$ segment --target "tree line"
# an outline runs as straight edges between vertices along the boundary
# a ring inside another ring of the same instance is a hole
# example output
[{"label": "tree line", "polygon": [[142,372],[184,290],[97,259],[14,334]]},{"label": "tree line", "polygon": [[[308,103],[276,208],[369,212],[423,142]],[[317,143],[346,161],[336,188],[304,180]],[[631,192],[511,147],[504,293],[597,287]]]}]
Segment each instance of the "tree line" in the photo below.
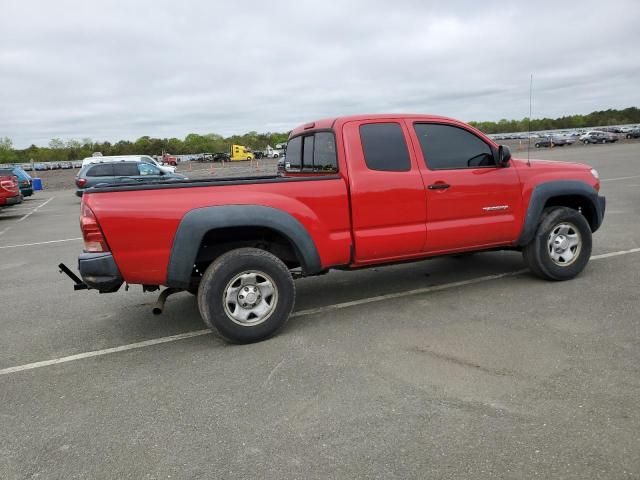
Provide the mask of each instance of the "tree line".
[{"label": "tree line", "polygon": [[[134,141],[121,140],[115,143],[94,141],[88,137],[78,140],[73,139],[65,141],[54,137],[45,148],[33,145],[25,149],[15,149],[10,138],[0,137],[0,163],[11,163],[76,160],[90,156],[94,152],[100,152],[104,155],[122,155],[135,154],[158,155],[165,151],[174,154],[187,154],[229,152],[231,144],[240,144],[256,150],[263,150],[268,145],[274,146],[287,140],[288,132],[276,133],[260,133],[254,131],[241,135],[226,137],[213,133],[203,135],[191,133],[183,139],[173,138],[153,138],[149,136],[143,136]],[[621,110],[613,109],[592,112],[585,115],[572,115],[553,119],[549,118],[513,120],[502,119],[497,122],[468,122],[473,126],[488,134],[562,129],[581,128],[597,126],[616,125],[640,123],[640,108],[630,107]]]},{"label": "tree line", "polygon": [[640,109],[636,107],[630,107],[621,110],[611,109],[599,111],[595,111],[585,115],[571,115],[553,119],[550,118],[532,119],[530,123],[528,117],[518,120],[512,120],[502,119],[497,122],[468,122],[472,125],[487,134],[508,133],[551,130],[583,128],[590,127],[616,125],[635,124],[640,123]]},{"label": "tree line", "polygon": [[190,154],[224,152],[229,152],[232,144],[238,144],[250,147],[255,150],[264,150],[268,144],[273,146],[287,141],[289,132],[277,133],[260,133],[253,131],[242,135],[234,135],[226,138],[214,133],[202,135],[193,133],[188,135],[183,139],[173,138],[155,138],[148,136],[141,137],[134,141],[122,140],[115,143],[106,142],[97,142],[89,138],[84,138],[80,140],[73,139],[64,141],[56,137],[50,141],[47,147],[32,145],[25,149],[15,149],[10,138],[0,138],[0,163],[17,163],[55,161],[67,161],[80,159],[91,156],[93,152],[100,152],[104,155],[127,155],[136,154],[159,155],[163,152],[174,154]]}]

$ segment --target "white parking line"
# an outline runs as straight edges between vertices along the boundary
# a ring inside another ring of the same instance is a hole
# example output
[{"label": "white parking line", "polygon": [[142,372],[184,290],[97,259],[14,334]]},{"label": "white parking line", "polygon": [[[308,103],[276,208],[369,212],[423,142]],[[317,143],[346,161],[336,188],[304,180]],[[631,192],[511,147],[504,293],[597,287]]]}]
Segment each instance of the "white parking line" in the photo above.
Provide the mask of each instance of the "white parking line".
[{"label": "white parking line", "polygon": [[38,206],[33,209],[33,210],[17,220],[17,222],[21,222],[27,218],[41,208],[46,205],[54,199],[56,197],[51,197],[46,201],[42,203]]},{"label": "white parking line", "polygon": [[[438,285],[389,294],[377,296],[310,309],[298,311],[291,315],[292,318],[322,313],[385,300],[445,290],[518,275],[528,271],[525,269],[480,277],[472,279]],[[73,355],[6,368],[0,370],[0,376],[23,371],[35,369],[58,364],[125,351],[143,348],[151,346],[209,334],[210,330],[204,329],[184,333],[105,349],[86,352]],[[598,260],[640,252],[640,247],[628,250],[619,251],[591,256],[591,260]]]},{"label": "white parking line", "polygon": [[31,211],[20,218],[13,224],[8,226],[2,230],[0,232],[0,236],[9,230],[18,223],[23,221],[42,207],[52,201],[55,197],[52,197],[47,200],[31,210]]},{"label": "white parking line", "polygon": [[209,329],[188,332],[181,334],[154,339],[116,347],[101,350],[91,351],[69,356],[12,367],[0,370],[0,375],[3,375],[57,364],[119,352],[134,349],[141,348],[198,336],[212,333]]},{"label": "white parking line", "polygon": [[636,175],[632,176],[620,177],[614,178],[602,179],[601,182],[617,181],[622,180],[633,179],[640,178],[640,175]]},{"label": "white parking line", "polygon": [[21,244],[14,245],[0,246],[0,249],[14,248],[32,246],[47,244],[74,241],[82,240],[84,238],[80,237],[76,237],[74,238],[64,239],[47,241],[31,243]]}]

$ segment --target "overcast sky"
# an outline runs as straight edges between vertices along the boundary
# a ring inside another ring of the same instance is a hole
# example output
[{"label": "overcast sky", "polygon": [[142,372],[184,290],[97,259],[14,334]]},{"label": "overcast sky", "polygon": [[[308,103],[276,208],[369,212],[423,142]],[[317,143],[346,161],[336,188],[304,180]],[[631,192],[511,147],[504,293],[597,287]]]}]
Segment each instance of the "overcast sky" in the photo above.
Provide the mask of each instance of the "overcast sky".
[{"label": "overcast sky", "polygon": [[0,0],[0,137],[9,136],[17,147],[47,144],[52,137],[104,140],[135,139],[143,135],[183,138],[189,132],[226,135],[251,131],[285,131],[310,120],[344,114],[399,111],[448,115],[467,121],[521,118],[528,114],[529,75],[534,73],[534,118],[640,105],[640,0],[606,2],[566,1],[497,2],[329,0],[321,1],[188,1],[58,1]]}]

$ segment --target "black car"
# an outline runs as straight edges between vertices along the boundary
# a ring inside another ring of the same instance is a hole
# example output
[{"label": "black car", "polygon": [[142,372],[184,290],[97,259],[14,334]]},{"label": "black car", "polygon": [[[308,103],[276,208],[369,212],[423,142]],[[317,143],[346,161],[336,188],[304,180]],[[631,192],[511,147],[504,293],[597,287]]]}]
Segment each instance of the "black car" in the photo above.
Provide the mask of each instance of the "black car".
[{"label": "black car", "polygon": [[230,154],[225,152],[218,152],[213,154],[212,160],[215,161],[221,161],[227,162],[225,161],[230,161]]}]

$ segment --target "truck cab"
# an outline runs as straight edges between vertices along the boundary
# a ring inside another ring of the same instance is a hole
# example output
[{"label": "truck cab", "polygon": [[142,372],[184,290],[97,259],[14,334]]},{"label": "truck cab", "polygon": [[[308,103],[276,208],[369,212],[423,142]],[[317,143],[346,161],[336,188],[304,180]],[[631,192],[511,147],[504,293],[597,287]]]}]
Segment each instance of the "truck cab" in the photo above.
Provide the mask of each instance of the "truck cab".
[{"label": "truck cab", "polygon": [[231,153],[230,160],[235,161],[248,160],[252,160],[256,157],[251,150],[247,147],[240,145],[235,145],[235,144],[231,146]]}]

